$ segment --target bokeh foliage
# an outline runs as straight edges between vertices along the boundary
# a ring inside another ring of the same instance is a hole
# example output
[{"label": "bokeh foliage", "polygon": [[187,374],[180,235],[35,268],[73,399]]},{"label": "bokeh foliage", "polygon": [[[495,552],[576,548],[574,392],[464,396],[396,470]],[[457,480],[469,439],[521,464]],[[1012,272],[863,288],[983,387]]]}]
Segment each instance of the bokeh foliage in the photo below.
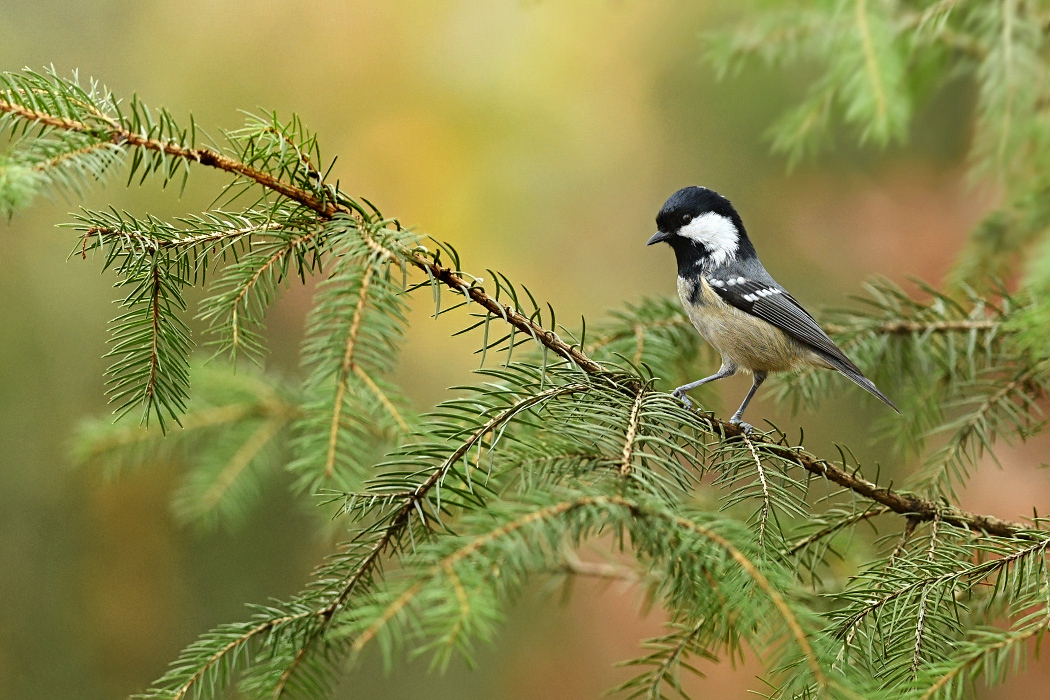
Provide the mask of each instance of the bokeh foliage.
[{"label": "bokeh foliage", "polygon": [[[350,537],[301,594],[205,634],[182,654],[146,697],[212,697],[235,683],[246,694],[324,696],[334,674],[374,641],[390,662],[421,652],[438,668],[493,637],[504,607],[529,577],[574,569],[564,553],[600,536],[634,555],[653,600],[667,610],[669,629],[636,664],[642,671],[621,689],[626,696],[661,697],[678,691],[690,657],[737,659],[745,647],[758,650],[775,697],[960,697],[973,677],[999,681],[1048,626],[1046,534],[1038,515],[1026,525],[983,519],[948,505],[996,442],[1027,438],[1041,429],[1048,334],[1038,292],[1050,277],[1045,255],[1032,256],[1022,293],[991,278],[1017,274],[1018,254],[1045,247],[1041,200],[1045,133],[1044,10],[1036,3],[890,2],[828,2],[753,20],[716,52],[728,68],[754,52],[773,62],[802,58],[826,69],[815,93],[773,131],[774,146],[802,156],[839,116],[861,141],[905,140],[913,106],[952,79],[976,84],[974,173],[1000,181],[1004,204],[976,229],[949,289],[925,288],[917,299],[883,281],[871,285],[868,311],[839,313],[833,331],[862,366],[880,368],[879,380],[910,416],[900,446],[922,453],[905,492],[855,479],[861,464],[844,448],[840,460],[819,460],[778,432],[746,438],[709,414],[688,412],[653,384],[677,376],[702,348],[673,303],[654,299],[624,310],[599,328],[560,326],[551,307],[495,271],[471,276],[451,246],[416,235],[328,181],[317,140],[297,118],[252,117],[216,144],[164,111],[118,100],[99,84],[32,72],[3,75],[0,125],[16,138],[0,169],[0,201],[10,215],[41,191],[78,189],[122,166],[129,180],[183,183],[199,164],[225,170],[231,181],[211,210],[170,222],[113,211],[82,212],[74,255],[95,255],[118,274],[124,311],[113,327],[112,397],[123,420],[86,426],[80,446],[83,457],[117,467],[149,463],[161,452],[181,451],[188,469],[177,512],[203,525],[242,518],[268,471],[292,469],[298,491],[336,503]],[[479,378],[424,416],[414,416],[391,378],[411,302],[433,304],[433,315],[456,314],[479,348]],[[202,286],[209,294],[196,311],[210,326],[208,346],[233,362],[259,357],[264,314],[285,284],[312,276],[320,279],[304,345],[301,387],[215,360],[205,369],[191,359],[185,290]],[[870,559],[845,572],[835,560],[841,546],[874,519],[886,537],[872,542]],[[821,400],[834,378],[807,374],[782,383],[783,394],[808,406]],[[691,496],[706,473],[720,487],[718,512],[698,507]]]}]

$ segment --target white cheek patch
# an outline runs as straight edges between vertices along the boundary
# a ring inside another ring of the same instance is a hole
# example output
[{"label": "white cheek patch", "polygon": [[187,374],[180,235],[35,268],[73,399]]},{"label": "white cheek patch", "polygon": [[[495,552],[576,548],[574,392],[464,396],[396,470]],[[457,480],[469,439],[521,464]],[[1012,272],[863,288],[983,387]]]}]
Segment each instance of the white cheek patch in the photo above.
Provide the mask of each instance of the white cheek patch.
[{"label": "white cheek patch", "polygon": [[692,220],[678,231],[678,234],[704,245],[709,251],[711,259],[716,265],[720,265],[736,257],[739,240],[739,233],[736,227],[730,219],[714,212],[707,212]]}]

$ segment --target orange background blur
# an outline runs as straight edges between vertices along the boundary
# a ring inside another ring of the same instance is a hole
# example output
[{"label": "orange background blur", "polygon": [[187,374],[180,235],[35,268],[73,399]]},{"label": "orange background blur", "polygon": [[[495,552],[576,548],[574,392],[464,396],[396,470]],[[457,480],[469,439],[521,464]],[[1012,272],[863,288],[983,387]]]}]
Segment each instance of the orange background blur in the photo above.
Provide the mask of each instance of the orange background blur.
[{"label": "orange background blur", "polygon": [[[644,2],[640,0],[416,0],[176,2],[5,0],[0,4],[0,70],[44,67],[97,77],[118,93],[188,116],[214,135],[243,123],[239,108],[297,112],[320,136],[323,156],[340,156],[334,171],[347,193],[365,195],[385,212],[457,246],[467,270],[498,269],[552,303],[566,324],[584,314],[593,325],[608,310],[647,295],[675,293],[671,251],[644,247],[660,204],[685,184],[706,184],[734,200],[768,268],[808,306],[839,306],[871,274],[939,281],[969,229],[995,197],[963,180],[972,93],[961,81],[920,108],[910,143],[881,152],[854,149],[844,137],[832,154],[787,173],[784,160],[771,156],[761,134],[814,76],[803,70],[780,74],[757,67],[719,83],[701,60],[704,33],[720,25],[734,2]],[[307,509],[278,485],[243,530],[201,536],[176,525],[167,506],[176,471],[162,465],[108,484],[94,471],[72,469],[68,444],[79,419],[104,412],[105,341],[117,294],[96,260],[67,259],[75,235],[54,227],[82,202],[44,200],[0,227],[0,698],[102,700],[143,690],[195,635],[218,623],[246,618],[244,604],[295,593],[332,543],[317,535]],[[340,688],[337,698],[592,698],[629,675],[611,664],[640,654],[639,640],[659,632],[659,615],[639,613],[640,593],[630,586],[579,581],[566,603],[540,586],[511,609],[508,624],[472,673],[458,663],[443,677],[427,676],[424,662],[403,666],[389,677],[372,658]],[[447,386],[469,381],[474,339],[449,339],[454,320],[428,321],[429,304],[419,305],[399,377],[421,410],[441,399]],[[963,499],[966,508],[1010,517],[1050,496],[1035,447],[1004,457],[1005,471],[983,470]],[[870,418],[849,395],[818,415],[790,416],[762,399],[751,409],[786,425],[805,425],[814,449],[830,448],[832,436],[892,468],[895,458],[884,445],[870,446]],[[151,182],[125,190],[119,174],[82,204],[167,216],[201,211],[224,179],[199,170],[182,199]],[[268,316],[269,367],[293,378],[309,290],[292,286]],[[702,666],[712,677],[690,683],[703,697],[745,698],[757,669]],[[1035,672],[983,697],[1040,697],[1047,687]],[[730,403],[743,394],[748,380],[738,377],[721,388]]]}]

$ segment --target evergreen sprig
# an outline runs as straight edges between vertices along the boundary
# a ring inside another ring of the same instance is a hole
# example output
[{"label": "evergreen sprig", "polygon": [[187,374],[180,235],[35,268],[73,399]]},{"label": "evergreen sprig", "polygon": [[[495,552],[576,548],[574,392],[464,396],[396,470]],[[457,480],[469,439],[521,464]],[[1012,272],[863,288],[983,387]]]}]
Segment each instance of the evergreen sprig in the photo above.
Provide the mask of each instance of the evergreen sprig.
[{"label": "evergreen sprig", "polygon": [[[603,543],[632,554],[633,581],[666,611],[670,629],[629,664],[641,671],[619,689],[625,697],[687,696],[679,674],[699,658],[733,661],[747,647],[757,651],[771,697],[958,697],[972,677],[998,683],[1047,625],[1047,529],[1038,515],[1028,525],[961,510],[951,503],[984,454],[1041,430],[1040,404],[1048,384],[1041,295],[1012,293],[989,281],[909,294],[886,282],[870,285],[864,309],[830,316],[829,329],[862,366],[898,369],[877,379],[903,397],[912,422],[899,444],[924,455],[907,492],[871,479],[846,447],[836,459],[820,458],[776,430],[751,436],[707,411],[689,411],[662,389],[707,352],[673,301],[652,299],[618,312],[597,331],[559,325],[553,307],[497,271],[471,275],[452,246],[408,231],[332,181],[317,138],[298,118],[248,114],[246,126],[205,145],[195,126],[133,99],[125,104],[96,83],[27,71],[0,76],[0,127],[15,138],[0,165],[0,211],[12,214],[38,192],[73,192],[123,166],[129,181],[156,177],[163,185],[206,165],[229,175],[219,209],[168,221],[110,210],[75,214],[76,255],[95,254],[117,275],[123,313],[115,324],[111,394],[121,416],[138,407],[143,421],[87,424],[79,446],[81,459],[123,469],[164,459],[183,462],[187,473],[174,501],[180,517],[204,525],[241,521],[270,475],[289,468],[299,492],[325,495],[349,535],[297,596],[253,609],[248,621],[218,626],[188,646],[143,698],[216,698],[233,688],[251,697],[325,697],[334,679],[374,643],[392,666],[408,654],[426,654],[438,670],[494,638],[506,605],[532,578],[584,572],[565,555],[587,543]],[[808,100],[774,132],[777,146],[797,155],[813,148],[836,113],[866,142],[903,139],[920,91],[913,70],[954,59],[981,84],[975,160],[1003,177],[1017,195],[997,217],[1027,217],[1025,233],[1009,239],[984,222],[970,247],[982,270],[996,269],[1041,232],[1037,147],[1045,121],[1032,102],[1030,75],[1046,75],[1036,5],[1022,0],[990,3],[835,1],[758,23],[723,44],[727,70],[751,53],[775,64],[804,57],[828,65]],[[407,308],[422,294],[435,315],[461,313],[461,332],[478,338],[478,379],[423,415],[416,415],[391,378],[407,324]],[[302,383],[294,385],[217,360],[205,369],[192,360],[185,289],[202,286],[208,295],[197,310],[219,355],[260,359],[265,349],[264,315],[283,284],[319,279],[302,351]],[[820,402],[828,390],[827,377],[814,372],[782,381],[781,393],[797,402]],[[1050,265],[1032,266],[1033,290],[1050,284]],[[974,254],[990,240],[995,255]]]},{"label": "evergreen sprig", "polygon": [[[834,140],[836,120],[853,129],[860,143],[882,144],[906,139],[915,107],[935,95],[951,81],[962,79],[975,86],[976,98],[970,164],[975,176],[989,177],[1005,186],[1003,201],[973,231],[952,275],[957,281],[977,284],[1007,276],[1016,266],[1016,253],[1041,242],[1050,223],[1048,158],[1050,139],[1050,116],[1046,111],[1048,62],[1045,5],[1037,0],[997,0],[990,2],[964,2],[960,0],[833,0],[819,3],[790,3],[791,7],[750,12],[735,31],[720,30],[708,36],[706,57],[722,76],[739,70],[751,58],[780,69],[796,63],[818,68],[806,94],[772,126],[768,135],[774,149],[787,155],[791,164],[827,148]],[[1030,274],[1039,275],[1045,266],[1033,266]]]},{"label": "evergreen sprig", "polygon": [[108,370],[111,400],[115,405],[118,418],[137,407],[142,409],[143,420],[148,423],[149,417],[155,415],[163,431],[167,418],[177,421],[185,409],[189,388],[188,358],[190,349],[189,330],[179,315],[187,309],[181,288],[186,284],[164,255],[133,249],[120,256],[119,271],[123,276],[117,284],[118,288],[131,288],[121,303],[122,312],[113,322],[111,349],[107,356],[117,358]]},{"label": "evergreen sprig", "polygon": [[[351,490],[366,478],[372,465],[409,430],[414,421],[405,398],[385,379],[394,369],[406,326],[406,307],[399,262],[384,250],[371,250],[358,234],[358,224],[351,218],[333,220],[327,231],[334,263],[328,277],[318,286],[314,309],[307,323],[307,332],[303,347],[303,366],[310,372],[305,383],[304,416],[298,428],[301,438],[297,450],[300,457],[290,468],[301,474],[302,484],[313,488],[320,484]],[[412,247],[415,237],[401,233],[396,245]],[[370,235],[382,235],[382,226],[372,226]]]}]

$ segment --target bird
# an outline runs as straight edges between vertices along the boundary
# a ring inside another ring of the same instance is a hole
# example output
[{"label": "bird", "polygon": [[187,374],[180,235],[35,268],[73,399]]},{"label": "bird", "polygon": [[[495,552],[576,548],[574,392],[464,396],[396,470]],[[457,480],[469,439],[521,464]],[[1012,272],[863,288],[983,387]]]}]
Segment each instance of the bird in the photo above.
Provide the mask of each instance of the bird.
[{"label": "bird", "polygon": [[666,200],[656,217],[657,231],[647,242],[648,247],[665,241],[676,255],[678,293],[689,320],[701,336],[721,354],[721,366],[715,374],[681,386],[671,392],[690,410],[693,404],[686,393],[705,384],[742,372],[752,374],[753,384],[729,422],[750,434],[755,428],[741,419],[751,399],[769,374],[811,366],[836,370],[901,414],[899,408],[873,384],[820,327],[812,315],[768,273],[760,261],[739,214],[727,198],[708,188],[690,185],[677,191]]}]

